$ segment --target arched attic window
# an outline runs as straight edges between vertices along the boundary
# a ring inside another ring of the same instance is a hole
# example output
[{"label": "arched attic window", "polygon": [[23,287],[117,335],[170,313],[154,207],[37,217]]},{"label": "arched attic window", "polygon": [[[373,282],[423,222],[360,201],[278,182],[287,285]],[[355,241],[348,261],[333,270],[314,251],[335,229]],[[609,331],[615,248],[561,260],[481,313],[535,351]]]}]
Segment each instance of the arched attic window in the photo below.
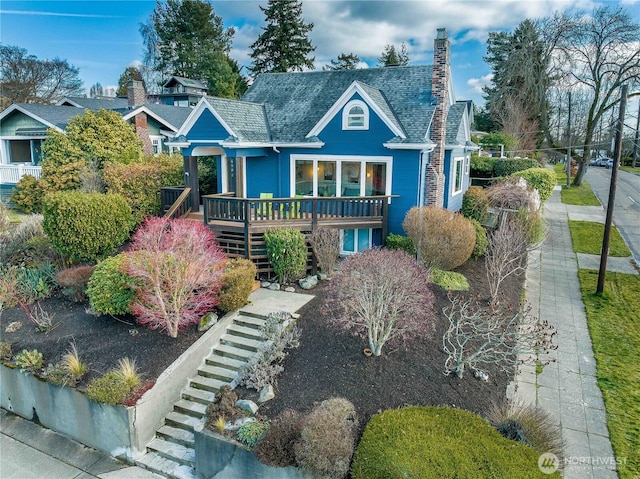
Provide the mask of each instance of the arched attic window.
[{"label": "arched attic window", "polygon": [[369,130],[369,110],[367,106],[363,101],[357,100],[353,100],[347,103],[343,109],[343,117],[342,126],[343,130]]}]

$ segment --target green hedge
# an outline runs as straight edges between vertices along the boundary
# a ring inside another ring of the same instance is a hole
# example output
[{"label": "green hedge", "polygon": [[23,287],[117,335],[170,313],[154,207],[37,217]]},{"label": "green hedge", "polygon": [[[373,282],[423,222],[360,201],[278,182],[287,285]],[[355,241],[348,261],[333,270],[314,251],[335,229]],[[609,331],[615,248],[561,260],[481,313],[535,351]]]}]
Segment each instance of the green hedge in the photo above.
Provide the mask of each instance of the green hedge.
[{"label": "green hedge", "polygon": [[488,216],[489,203],[489,199],[486,192],[482,187],[476,186],[470,186],[464,194],[463,197],[460,213],[467,218],[481,222]]},{"label": "green hedge", "polygon": [[412,239],[407,236],[396,234],[390,233],[386,239],[385,246],[390,249],[401,250],[406,252],[415,258],[416,255],[416,250],[414,245]]},{"label": "green hedge", "polygon": [[527,158],[510,159],[506,158],[497,159],[494,169],[494,176],[500,177],[509,176],[516,172],[539,167],[539,165],[537,161],[533,159]]},{"label": "green hedge", "polygon": [[437,479],[466,478],[482,479],[497,478],[523,479],[561,477],[558,473],[551,475],[543,474],[538,467],[539,454],[530,447],[504,438],[482,418],[468,411],[443,407],[411,407],[385,411],[374,416],[366,427],[353,459],[351,471],[352,479],[388,479],[423,478]]},{"label": "green hedge", "polygon": [[538,190],[541,201],[545,201],[549,199],[557,182],[557,177],[554,171],[549,169],[536,167],[511,174],[515,177],[522,177],[534,188]]},{"label": "green hedge", "polygon": [[489,157],[474,155],[472,153],[470,163],[470,169],[474,171],[487,173],[491,173],[494,171],[495,165],[498,160],[497,158]]},{"label": "green hedge", "polygon": [[282,228],[275,228],[265,231],[264,236],[268,258],[280,283],[284,283],[291,280],[295,280],[301,277],[305,274],[307,265],[307,249],[305,237],[300,231],[292,229]]},{"label": "green hedge", "polygon": [[113,194],[85,193],[74,191],[50,193],[43,200],[43,230],[50,239],[52,244],[57,251],[68,258],[79,261],[91,261],[100,259],[113,254],[116,250],[129,236],[133,223],[131,210],[127,202],[122,196]]},{"label": "green hedge", "polygon": [[474,248],[471,256],[473,259],[477,259],[484,255],[487,249],[489,244],[486,230],[480,223],[480,222],[474,219],[470,219],[476,231],[476,240]]}]

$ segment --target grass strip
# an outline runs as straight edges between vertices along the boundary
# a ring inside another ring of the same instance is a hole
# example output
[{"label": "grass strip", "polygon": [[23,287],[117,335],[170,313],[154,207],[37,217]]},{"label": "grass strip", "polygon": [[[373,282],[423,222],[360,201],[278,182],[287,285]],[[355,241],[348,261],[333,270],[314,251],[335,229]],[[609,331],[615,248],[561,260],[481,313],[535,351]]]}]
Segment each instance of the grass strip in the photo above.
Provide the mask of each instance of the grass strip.
[{"label": "grass strip", "polygon": [[583,300],[597,366],[597,379],[604,398],[610,437],[618,463],[619,479],[635,479],[640,477],[640,307],[640,276],[620,273],[608,272],[606,276],[604,295],[595,294],[598,272],[580,269],[579,276]]},{"label": "grass strip", "polygon": [[562,203],[566,204],[584,206],[600,206],[601,204],[589,185],[585,180],[581,186],[573,186],[569,188],[563,187],[561,191],[561,199]]},{"label": "grass strip", "polygon": [[[604,225],[600,223],[584,221],[569,220],[569,225],[574,251],[578,253],[594,254],[599,255],[601,251],[604,232]],[[631,253],[615,226],[612,226],[610,238],[609,251],[608,256],[613,257],[626,257],[631,255]]]}]

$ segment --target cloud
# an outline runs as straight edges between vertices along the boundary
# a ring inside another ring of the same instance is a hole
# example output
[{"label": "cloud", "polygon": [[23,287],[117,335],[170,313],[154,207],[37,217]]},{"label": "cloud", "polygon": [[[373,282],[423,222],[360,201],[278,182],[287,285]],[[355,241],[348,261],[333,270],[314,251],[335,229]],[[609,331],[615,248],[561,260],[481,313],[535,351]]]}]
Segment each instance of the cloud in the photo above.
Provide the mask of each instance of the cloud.
[{"label": "cloud", "polygon": [[68,13],[37,11],[10,10],[9,10],[0,10],[0,14],[15,15],[45,16],[66,17],[94,18],[123,18],[119,16],[108,15],[90,14]]},{"label": "cloud", "polygon": [[491,83],[494,75],[491,73],[483,76],[479,78],[471,78],[467,80],[467,84],[470,88],[471,92],[480,94],[483,93],[483,88]]}]

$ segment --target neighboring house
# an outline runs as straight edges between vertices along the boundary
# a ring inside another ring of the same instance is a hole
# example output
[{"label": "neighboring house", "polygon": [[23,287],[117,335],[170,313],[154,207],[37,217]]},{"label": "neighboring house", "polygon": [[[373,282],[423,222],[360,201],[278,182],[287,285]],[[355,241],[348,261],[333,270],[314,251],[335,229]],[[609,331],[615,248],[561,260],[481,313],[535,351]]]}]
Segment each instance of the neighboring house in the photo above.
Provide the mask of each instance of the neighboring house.
[{"label": "neighboring house", "polygon": [[202,97],[206,95],[208,90],[206,85],[200,81],[182,77],[172,76],[163,86],[162,93],[153,96],[152,100],[161,104],[183,107],[192,107],[196,105]]},{"label": "neighboring house", "polygon": [[176,149],[167,146],[167,141],[172,139],[178,130],[191,113],[191,109],[157,104],[146,104],[146,96],[141,82],[131,82],[128,98],[101,99],[69,97],[61,101],[56,105],[28,104],[13,104],[0,113],[0,195],[5,202],[22,175],[28,174],[39,178],[42,142],[46,138],[48,129],[52,128],[63,133],[70,119],[88,110],[96,110],[104,109],[116,111],[123,116],[123,120],[134,124],[147,153],[169,152]]},{"label": "neighboring house", "polygon": [[218,195],[203,197],[205,220],[215,232],[228,254],[264,258],[259,246],[262,232],[269,226],[288,225],[307,232],[321,224],[340,228],[343,236],[343,253],[348,254],[383,243],[387,233],[403,233],[402,223],[406,213],[412,206],[437,205],[458,211],[469,182],[470,152],[476,148],[470,140],[472,102],[455,100],[449,66],[450,48],[446,29],[438,29],[433,65],[335,71],[259,74],[241,101],[203,97],[177,134],[173,145],[181,147],[185,160],[186,187],[191,187],[190,209],[197,211],[201,202],[197,189],[197,160],[199,156],[214,155],[218,157]]}]

